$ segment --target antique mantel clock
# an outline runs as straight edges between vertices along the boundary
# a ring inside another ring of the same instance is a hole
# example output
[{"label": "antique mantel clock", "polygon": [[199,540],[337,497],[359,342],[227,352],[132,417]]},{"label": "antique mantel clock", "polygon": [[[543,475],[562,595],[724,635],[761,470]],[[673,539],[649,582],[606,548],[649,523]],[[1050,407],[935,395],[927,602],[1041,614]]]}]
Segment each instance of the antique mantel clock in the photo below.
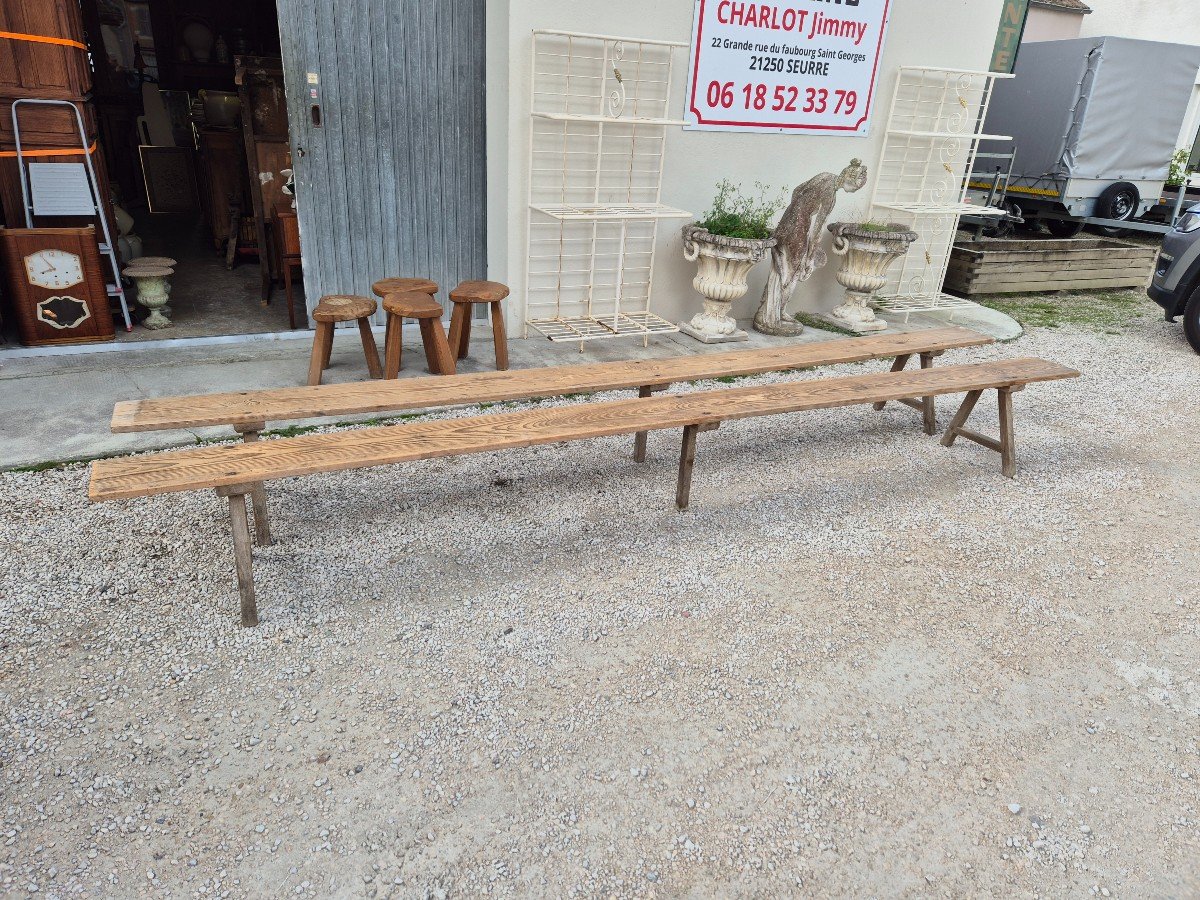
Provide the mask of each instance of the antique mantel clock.
[{"label": "antique mantel clock", "polygon": [[29,345],[94,342],[114,339],[115,333],[94,227],[68,228],[0,229],[0,251],[4,259],[6,296],[19,328],[22,343]]}]

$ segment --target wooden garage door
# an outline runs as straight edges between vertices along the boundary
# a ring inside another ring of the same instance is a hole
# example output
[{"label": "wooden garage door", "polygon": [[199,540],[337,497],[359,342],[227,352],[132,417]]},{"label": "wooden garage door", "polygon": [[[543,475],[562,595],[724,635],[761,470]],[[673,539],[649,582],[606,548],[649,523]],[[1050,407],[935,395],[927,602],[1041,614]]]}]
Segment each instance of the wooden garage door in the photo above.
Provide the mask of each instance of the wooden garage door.
[{"label": "wooden garage door", "polygon": [[485,217],[484,0],[389,0],[278,0],[308,309],[325,293],[369,294],[372,281],[391,276],[430,277],[443,286],[442,296],[461,279],[486,277]]}]

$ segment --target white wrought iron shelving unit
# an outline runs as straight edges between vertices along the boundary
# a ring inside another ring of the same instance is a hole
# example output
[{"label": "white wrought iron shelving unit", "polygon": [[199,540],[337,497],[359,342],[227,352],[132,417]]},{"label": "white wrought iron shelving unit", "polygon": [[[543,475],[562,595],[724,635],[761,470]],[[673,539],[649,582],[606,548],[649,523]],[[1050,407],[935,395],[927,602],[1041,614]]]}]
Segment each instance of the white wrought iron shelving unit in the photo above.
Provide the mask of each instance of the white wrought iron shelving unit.
[{"label": "white wrought iron shelving unit", "polygon": [[668,116],[674,57],[687,44],[537,29],[533,34],[533,69],[531,102],[528,255],[525,335],[531,326],[552,341],[581,342],[618,337],[641,337],[646,345],[651,334],[678,331],[678,326],[650,312],[653,262],[659,220],[690,219],[692,214],[660,202],[666,129],[685,124]]},{"label": "white wrought iron shelving unit", "polygon": [[995,80],[1013,75],[928,67],[902,67],[899,73],[871,204],[871,219],[904,223],[918,234],[918,238],[872,303],[882,310],[902,314],[946,310],[953,311],[975,306],[973,302],[942,293],[960,215],[1004,215],[1004,210],[970,203],[968,184],[980,141],[1012,138],[981,133]]}]

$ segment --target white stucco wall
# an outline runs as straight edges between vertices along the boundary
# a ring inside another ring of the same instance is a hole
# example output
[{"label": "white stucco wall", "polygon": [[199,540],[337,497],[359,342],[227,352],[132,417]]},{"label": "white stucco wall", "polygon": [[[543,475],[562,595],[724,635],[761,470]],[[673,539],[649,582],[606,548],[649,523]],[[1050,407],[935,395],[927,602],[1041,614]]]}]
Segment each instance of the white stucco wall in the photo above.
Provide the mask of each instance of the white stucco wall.
[{"label": "white stucco wall", "polygon": [[[922,64],[986,71],[995,40],[1003,0],[894,0],[869,138],[702,132],[669,129],[662,195],[663,202],[700,214],[709,209],[716,182],[727,177],[750,186],[756,180],[790,189],[821,171],[840,171],[852,157],[861,158],[872,172],[880,155],[889,104],[898,66]],[[515,290],[509,308],[510,333],[518,334],[523,315],[528,182],[528,130],[531,33],[536,27],[687,42],[692,37],[693,0],[613,0],[587,4],[554,0],[490,0],[488,29],[489,277],[509,283]],[[654,273],[653,311],[675,321],[690,318],[701,306],[691,284],[695,266],[683,259],[679,229],[683,222],[661,224]],[[830,309],[842,300],[830,265],[798,290],[791,309]],[[734,314],[740,318],[751,317],[760,299],[767,267],[760,264],[752,274],[749,294],[735,305]],[[834,218],[866,214],[872,183],[855,195],[841,194]],[[682,118],[686,51],[680,51],[680,73],[671,112]]]},{"label": "white stucco wall", "polygon": [[1032,42],[1073,39],[1080,36],[1083,20],[1086,16],[1082,13],[1063,10],[1031,6],[1021,42]]},{"label": "white stucco wall", "polygon": [[1084,17],[1081,36],[1113,36],[1200,45],[1200,4],[1195,0],[1085,0],[1094,12]]},{"label": "white stucco wall", "polygon": [[[1200,0],[1086,0],[1094,12],[1084,17],[1081,36],[1111,36],[1196,45],[1200,45]],[[1177,146],[1191,149],[1200,128],[1200,82],[1194,90],[1190,106],[1178,139]]]}]

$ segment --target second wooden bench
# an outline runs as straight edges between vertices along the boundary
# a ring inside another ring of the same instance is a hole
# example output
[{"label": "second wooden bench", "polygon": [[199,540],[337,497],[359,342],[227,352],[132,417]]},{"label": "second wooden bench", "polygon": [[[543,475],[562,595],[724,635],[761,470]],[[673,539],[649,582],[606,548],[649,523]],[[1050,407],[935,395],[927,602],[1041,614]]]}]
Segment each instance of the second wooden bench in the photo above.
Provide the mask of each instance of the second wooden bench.
[{"label": "second wooden bench", "polygon": [[[697,433],[715,428],[724,421],[802,411],[960,393],[967,394],[942,441],[948,447],[960,436],[1001,453],[1003,474],[1011,478],[1017,470],[1011,396],[1029,383],[1075,377],[1077,371],[1037,358],[968,365],[892,372],[573,405],[388,426],[98,461],[93,464],[89,495],[93,501],[119,500],[174,492],[213,489],[229,500],[243,626],[257,623],[246,496],[263,492],[263,482],[282,478],[609,436],[678,428],[684,430],[675,498],[680,510],[688,507]],[[999,437],[993,438],[966,428],[966,423],[983,391],[997,389],[999,400]]]}]

